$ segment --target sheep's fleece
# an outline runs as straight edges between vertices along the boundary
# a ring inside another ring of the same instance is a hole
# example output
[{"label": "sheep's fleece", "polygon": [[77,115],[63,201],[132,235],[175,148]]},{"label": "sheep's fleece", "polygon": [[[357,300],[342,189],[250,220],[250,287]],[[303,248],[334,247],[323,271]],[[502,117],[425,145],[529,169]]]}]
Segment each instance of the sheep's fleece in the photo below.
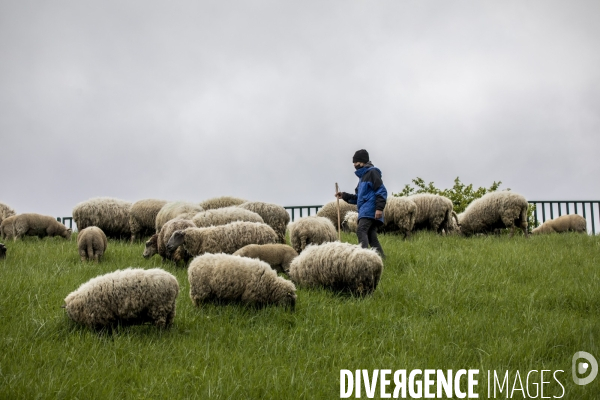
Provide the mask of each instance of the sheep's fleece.
[{"label": "sheep's fleece", "polygon": [[223,197],[212,198],[204,201],[199,204],[204,210],[208,210],[240,205],[248,201],[243,199],[229,196],[221,196]]},{"label": "sheep's fleece", "polygon": [[78,204],[73,208],[72,215],[78,230],[82,230],[90,226],[98,226],[109,237],[119,239],[128,239],[132,236],[129,221],[130,211],[132,203],[118,199],[102,197],[87,200]]},{"label": "sheep's fleece", "polygon": [[195,215],[203,210],[203,208],[197,204],[188,202],[178,201],[170,202],[164,205],[156,216],[155,226],[156,232],[160,231],[164,224],[173,219],[178,217],[182,219],[187,219],[191,220]]},{"label": "sheep's fleece", "polygon": [[572,231],[582,233],[587,233],[587,223],[584,217],[577,214],[571,214],[569,215],[564,215],[551,220],[548,220],[538,227],[532,230],[532,234],[538,234],[561,233]]},{"label": "sheep's fleece", "polygon": [[161,257],[163,261],[167,260],[171,260],[178,264],[181,261],[186,262],[193,257],[180,246],[171,251],[167,251],[167,243],[173,232],[195,226],[191,220],[182,219],[178,217],[167,222],[158,233],[154,235],[146,242],[143,254],[144,258],[149,258],[158,253]]},{"label": "sheep's fleece", "polygon": [[99,262],[107,248],[107,238],[103,231],[97,227],[87,227],[79,232],[77,236],[78,249],[81,261],[92,260]]},{"label": "sheep's fleece", "polygon": [[176,300],[179,290],[179,285],[176,278],[171,274],[159,268],[147,270],[128,268],[96,277],[83,284],[76,290],[66,297],[64,307],[70,319],[94,329],[113,326],[119,323],[124,325],[139,324],[150,322],[159,327],[165,327],[171,324],[175,316],[176,310]]},{"label": "sheep's fleece", "polygon": [[14,231],[14,223],[16,219],[17,215],[13,215],[4,219],[0,225],[0,238],[5,239],[9,239],[13,237]]},{"label": "sheep's fleece", "polygon": [[273,228],[279,239],[279,243],[285,243],[285,237],[287,226],[291,218],[285,208],[277,204],[260,202],[247,202],[240,205],[238,207],[257,213],[263,219],[266,224]]},{"label": "sheep's fleece", "polygon": [[336,229],[328,218],[316,216],[308,216],[310,217],[301,218],[296,221],[289,224],[290,240],[292,246],[296,252],[301,253],[309,244],[319,244],[336,241],[338,238],[337,230]]},{"label": "sheep's fleece", "polygon": [[357,245],[339,242],[332,242],[319,245],[310,245],[297,257],[291,263],[289,275],[293,282],[300,286],[309,287],[323,287],[337,291],[348,292],[360,295],[368,294],[375,290],[379,282],[383,269],[383,261],[374,249],[365,249]]},{"label": "sheep's fleece", "polygon": [[511,228],[511,237],[514,233],[515,226],[519,226],[528,237],[527,222],[528,201],[521,195],[510,191],[499,191],[488,193],[470,203],[463,213],[458,215],[458,221],[461,233],[467,235],[471,235],[477,233],[488,233],[500,228]]},{"label": "sheep's fleece", "polygon": [[12,216],[16,215],[16,213],[12,208],[5,204],[0,202],[0,224],[5,219]]},{"label": "sheep's fleece", "polygon": [[448,233],[452,227],[453,209],[453,204],[451,200],[444,196],[428,193],[422,193],[405,197],[411,200],[416,204],[416,213],[414,226],[414,230],[426,229],[435,231],[439,233]]},{"label": "sheep's fleece", "polygon": [[192,219],[193,223],[199,228],[212,226],[223,225],[233,222],[240,221],[254,222],[265,223],[262,217],[256,213],[239,207],[231,206],[233,207],[227,207],[208,210],[197,213]]},{"label": "sheep's fleece", "polygon": [[60,236],[66,239],[71,239],[71,229],[67,229],[66,226],[59,222],[54,217],[32,213],[24,213],[16,216],[13,227],[13,237],[15,241],[26,235],[29,236],[37,236],[41,238],[48,236]]},{"label": "sheep's fleece", "polygon": [[138,239],[142,236],[150,236],[155,233],[156,218],[159,212],[168,201],[153,199],[145,199],[133,203],[130,212],[129,221],[131,233],[131,241]]},{"label": "sheep's fleece", "polygon": [[295,286],[292,282],[277,276],[276,272],[265,262],[255,259],[224,254],[212,254],[208,253],[193,259],[188,268],[188,277],[190,285],[190,297],[194,305],[198,306],[205,301],[230,302],[238,302],[258,306],[271,304],[288,306],[294,309],[296,300]]},{"label": "sheep's fleece", "polygon": [[285,244],[278,244],[265,244],[261,245],[253,244],[248,245],[236,251],[233,255],[251,258],[257,258],[262,261],[267,262],[275,271],[287,273],[292,260],[299,255],[292,247]]},{"label": "sheep's fleece", "polygon": [[[337,199],[326,204],[318,210],[317,215],[318,216],[327,218],[331,221],[337,231],[338,224]],[[340,223],[344,220],[347,213],[350,212],[357,212],[357,206],[354,204],[350,204],[341,199],[339,200],[340,214]]]}]

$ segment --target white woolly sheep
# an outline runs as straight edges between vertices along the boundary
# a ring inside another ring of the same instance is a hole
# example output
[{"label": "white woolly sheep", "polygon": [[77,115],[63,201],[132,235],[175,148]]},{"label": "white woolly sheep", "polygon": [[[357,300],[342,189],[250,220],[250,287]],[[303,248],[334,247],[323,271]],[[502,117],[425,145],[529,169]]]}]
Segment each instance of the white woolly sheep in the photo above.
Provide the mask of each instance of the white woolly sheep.
[{"label": "white woolly sheep", "polygon": [[528,236],[527,224],[527,218],[528,202],[522,195],[508,191],[489,192],[482,197],[471,202],[464,212],[458,215],[458,223],[461,234],[468,235],[492,232],[496,229],[511,228],[511,238],[514,234],[515,226],[520,227],[526,236]]},{"label": "white woolly sheep", "polygon": [[147,270],[128,268],[96,277],[83,284],[76,290],[66,297],[64,307],[70,319],[93,329],[112,327],[118,324],[127,325],[141,324],[149,322],[158,327],[165,327],[171,325],[176,313],[176,300],[179,290],[179,285],[176,278],[171,274],[159,268]]},{"label": "white woolly sheep", "polygon": [[561,233],[572,231],[582,233],[587,233],[587,223],[584,217],[577,214],[570,214],[557,217],[557,218],[544,222],[543,224],[532,230],[531,234],[538,234]]},{"label": "white woolly sheep", "polygon": [[153,199],[146,199],[135,202],[131,207],[129,217],[129,223],[131,234],[131,242],[134,242],[135,240],[145,236],[150,236],[155,233],[156,219],[158,213],[167,202],[168,201]]},{"label": "white woolly sheep", "polygon": [[350,211],[346,213],[341,225],[342,230],[346,232],[352,232],[356,233],[357,232],[358,224],[358,212],[354,211]]},{"label": "white woolly sheep", "polygon": [[107,237],[118,239],[129,239],[131,235],[129,220],[130,210],[133,203],[113,198],[102,197],[98,198],[93,198],[78,204],[73,208],[72,215],[78,230],[82,230],[90,226],[96,226],[103,230]]},{"label": "white woolly sheep", "polygon": [[417,209],[414,226],[414,230],[420,230],[425,229],[435,231],[439,233],[448,233],[452,226],[451,219],[457,215],[453,211],[453,204],[451,200],[443,196],[427,193],[422,193],[406,197],[415,202]]},{"label": "white woolly sheep", "polygon": [[261,245],[253,244],[247,245],[232,254],[235,255],[250,258],[256,258],[269,264],[275,271],[288,273],[291,262],[298,254],[292,247],[287,245],[277,243],[279,244],[265,244]]},{"label": "white woolly sheep", "polygon": [[[378,229],[381,233],[392,232],[399,232],[403,234],[405,239],[408,237],[413,229],[416,216],[416,204],[410,199],[406,197],[394,197],[388,197],[384,211],[384,225]],[[356,233],[358,225],[358,212],[351,211],[346,213],[342,226],[343,230]]]},{"label": "white woolly sheep", "polygon": [[193,259],[188,269],[188,277],[190,285],[190,298],[195,306],[199,306],[204,302],[237,302],[258,307],[272,304],[289,307],[294,311],[296,299],[295,284],[281,277],[265,262],[259,260],[225,254],[204,254]]},{"label": "white woolly sheep", "polygon": [[252,211],[261,216],[266,224],[273,228],[279,239],[279,243],[285,244],[285,235],[287,226],[290,220],[290,216],[284,207],[276,204],[260,202],[247,202],[238,206],[238,207]]},{"label": "white woolly sheep", "polygon": [[[337,200],[330,202],[326,204],[317,211],[317,216],[328,218],[332,222],[337,232],[338,225],[338,221]],[[357,206],[354,204],[350,204],[341,199],[339,200],[340,214],[340,222],[344,220],[347,213],[350,212],[357,212]]]},{"label": "white woolly sheep", "polygon": [[359,295],[369,294],[375,290],[379,282],[383,269],[383,261],[376,251],[372,249],[365,249],[358,245],[339,242],[333,242],[309,246],[297,257],[291,263],[289,275],[293,282],[300,286],[309,287],[322,287],[336,291],[348,292]]},{"label": "white woolly sheep", "polygon": [[53,217],[32,213],[18,214],[14,220],[13,231],[13,240],[21,239],[24,236],[37,236],[41,238],[48,236],[60,236],[66,239],[71,239],[71,229],[67,229],[66,226],[59,222]]},{"label": "white woolly sheep", "polygon": [[144,252],[143,254],[144,258],[149,258],[158,253],[162,257],[162,261],[171,260],[175,262],[176,264],[182,261],[186,263],[193,257],[180,246],[173,250],[167,251],[167,243],[173,233],[178,230],[182,230],[191,227],[195,227],[194,223],[190,220],[183,219],[178,217],[167,222],[158,233],[153,235],[146,243]]},{"label": "white woolly sheep", "polygon": [[0,225],[0,238],[5,239],[9,239],[13,237],[14,229],[14,222],[16,219],[16,215],[14,215],[4,219]]},{"label": "white woolly sheep", "polygon": [[78,249],[81,261],[92,260],[99,262],[107,248],[107,238],[103,231],[97,227],[88,227],[78,232],[77,238]]},{"label": "white woolly sheep", "polygon": [[222,253],[231,254],[243,247],[249,244],[262,244],[277,243],[278,239],[277,235],[271,227],[265,224],[250,222],[234,222],[229,224],[205,228],[187,228],[183,230],[175,231],[172,235],[167,244],[167,250],[172,251],[179,246],[183,246],[184,249],[193,256],[200,255],[206,253]]},{"label": "white woolly sheep", "polygon": [[223,197],[212,198],[204,201],[199,204],[205,210],[209,210],[222,208],[240,205],[248,201],[243,199],[229,196],[221,196]]},{"label": "white woolly sheep", "polygon": [[309,244],[319,244],[336,241],[338,238],[337,230],[336,229],[328,218],[316,216],[308,216],[310,217],[301,218],[293,222],[288,225],[289,229],[290,241],[292,246],[296,252],[301,253]]},{"label": "white woolly sheep", "polygon": [[5,204],[0,202],[0,225],[3,221],[3,220],[9,217],[17,215],[16,214],[16,213],[12,208]]},{"label": "white woolly sheep", "polygon": [[0,243],[0,259],[4,259],[6,256],[6,250],[7,252],[6,246],[2,243]]},{"label": "white woolly sheep", "polygon": [[233,207],[227,207],[208,210],[199,212],[192,218],[192,222],[198,227],[200,228],[212,226],[223,225],[233,222],[241,221],[265,223],[262,217],[256,213],[239,207],[231,206]]},{"label": "white woolly sheep", "polygon": [[203,208],[197,204],[188,202],[178,201],[170,202],[164,205],[158,213],[156,217],[155,226],[156,232],[160,231],[164,224],[173,219],[179,217],[183,219],[191,220],[195,215],[203,210]]}]

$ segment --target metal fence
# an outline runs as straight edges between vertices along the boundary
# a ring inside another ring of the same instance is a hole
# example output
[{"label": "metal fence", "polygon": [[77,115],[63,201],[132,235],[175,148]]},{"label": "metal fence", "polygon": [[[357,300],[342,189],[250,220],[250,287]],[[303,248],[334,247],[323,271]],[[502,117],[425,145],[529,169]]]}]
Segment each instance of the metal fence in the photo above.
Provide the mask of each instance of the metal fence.
[{"label": "metal fence", "polygon": [[588,232],[595,235],[596,233],[595,228],[600,225],[600,201],[596,200],[572,200],[550,201],[533,200],[528,202],[535,205],[534,218],[541,223],[540,224],[548,220],[556,218],[562,215],[573,214],[578,214],[585,218],[587,222]]},{"label": "metal fence", "polygon": [[[288,212],[290,215],[292,223],[295,219],[296,214],[296,210],[298,210],[298,217],[301,218],[304,216],[312,216],[311,211],[314,209],[315,216],[319,209],[323,207],[322,205],[315,205],[311,206],[288,206],[284,207]],[[306,209],[306,215],[303,214]]]}]

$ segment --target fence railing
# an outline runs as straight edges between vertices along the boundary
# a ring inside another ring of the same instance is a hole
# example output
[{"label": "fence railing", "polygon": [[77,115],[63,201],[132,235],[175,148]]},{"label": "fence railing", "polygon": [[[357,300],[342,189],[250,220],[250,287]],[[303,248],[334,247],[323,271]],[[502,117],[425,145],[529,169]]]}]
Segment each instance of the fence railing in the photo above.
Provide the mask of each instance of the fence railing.
[{"label": "fence railing", "polygon": [[574,214],[578,214],[586,219],[588,232],[591,232],[594,236],[596,233],[595,228],[600,225],[600,200],[563,200],[559,201],[539,200],[533,200],[528,202],[535,205],[534,218],[541,224],[548,220],[556,218],[562,215]]},{"label": "fence railing", "polygon": [[323,207],[322,205],[315,205],[311,206],[288,206],[284,207],[288,212],[290,215],[292,223],[295,219],[295,211],[298,210],[299,212],[299,218],[302,218],[305,210],[307,211],[306,216],[314,215],[310,213],[313,208],[314,210],[314,214],[316,214],[317,213],[319,209]]}]

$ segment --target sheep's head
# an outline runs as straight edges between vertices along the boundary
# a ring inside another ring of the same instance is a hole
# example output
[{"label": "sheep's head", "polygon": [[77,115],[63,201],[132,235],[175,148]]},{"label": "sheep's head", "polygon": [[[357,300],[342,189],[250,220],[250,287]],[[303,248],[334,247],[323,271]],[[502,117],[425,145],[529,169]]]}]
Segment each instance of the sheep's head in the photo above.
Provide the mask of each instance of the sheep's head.
[{"label": "sheep's head", "polygon": [[64,230],[62,234],[61,235],[63,238],[68,239],[70,240],[71,238],[72,233],[72,229],[69,228],[69,229]]},{"label": "sheep's head", "polygon": [[280,300],[279,304],[285,307],[286,308],[290,308],[293,313],[295,311],[296,299],[297,297],[295,293],[291,291],[286,293],[282,299]]},{"label": "sheep's head", "polygon": [[143,257],[147,259],[158,253],[158,243],[157,245],[158,238],[158,234],[154,234],[145,244],[145,248],[143,253]]},{"label": "sheep's head", "polygon": [[2,259],[6,257],[6,248],[4,244],[0,243],[0,259]]},{"label": "sheep's head", "polygon": [[168,252],[172,252],[178,247],[183,244],[185,236],[185,231],[183,230],[176,230],[172,235],[167,243],[166,247]]}]

